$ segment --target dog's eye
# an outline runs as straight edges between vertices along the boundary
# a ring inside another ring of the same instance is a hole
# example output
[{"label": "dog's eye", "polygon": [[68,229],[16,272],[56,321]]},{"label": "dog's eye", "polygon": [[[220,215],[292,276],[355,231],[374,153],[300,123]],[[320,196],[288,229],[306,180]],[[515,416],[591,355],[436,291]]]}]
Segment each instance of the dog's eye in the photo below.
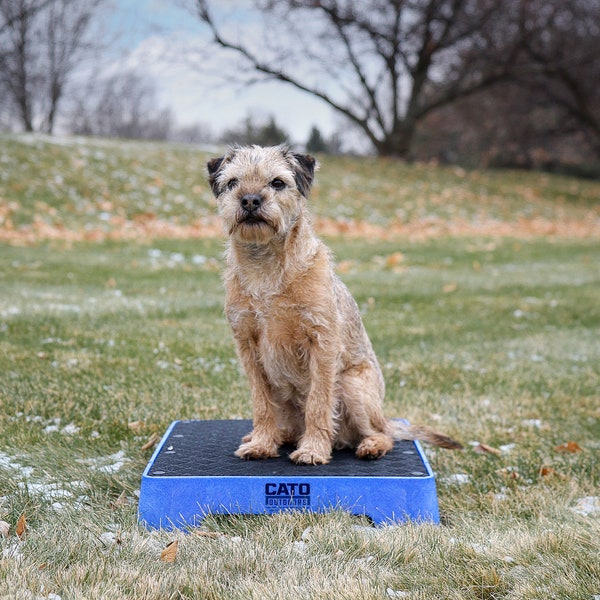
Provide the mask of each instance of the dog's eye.
[{"label": "dog's eye", "polygon": [[276,190],[281,190],[286,187],[286,185],[284,181],[278,178],[274,178],[270,183],[270,186]]},{"label": "dog's eye", "polygon": [[229,190],[231,190],[237,186],[238,181],[235,177],[227,182],[226,187]]}]

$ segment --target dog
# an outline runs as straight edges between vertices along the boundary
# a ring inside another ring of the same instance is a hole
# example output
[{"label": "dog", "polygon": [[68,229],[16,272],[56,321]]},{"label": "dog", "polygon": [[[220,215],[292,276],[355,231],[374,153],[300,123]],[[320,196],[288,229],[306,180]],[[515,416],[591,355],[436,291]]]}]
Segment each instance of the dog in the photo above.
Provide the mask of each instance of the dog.
[{"label": "dog", "polygon": [[264,459],[278,456],[280,446],[292,444],[296,448],[289,456],[297,464],[316,465],[329,463],[334,448],[353,448],[358,458],[376,459],[391,451],[395,439],[419,439],[446,448],[461,448],[460,443],[425,426],[407,425],[387,419],[383,414],[384,379],[355,301],[335,272],[331,252],[314,234],[307,207],[307,200],[316,169],[316,160],[309,155],[292,152],[287,146],[235,146],[224,155],[207,163],[208,177],[228,239],[224,280],[226,296],[225,313],[232,329],[238,354],[250,384],[253,407],[253,429],[243,440],[235,454],[242,459]]}]

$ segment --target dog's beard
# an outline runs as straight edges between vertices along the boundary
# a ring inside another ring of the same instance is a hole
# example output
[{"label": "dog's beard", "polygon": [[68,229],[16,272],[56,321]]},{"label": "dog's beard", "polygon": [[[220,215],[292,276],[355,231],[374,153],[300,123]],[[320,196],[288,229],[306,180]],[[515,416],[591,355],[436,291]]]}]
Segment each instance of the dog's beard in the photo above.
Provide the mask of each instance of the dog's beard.
[{"label": "dog's beard", "polygon": [[233,224],[229,229],[229,235],[242,241],[254,243],[268,243],[278,233],[279,229],[278,223],[263,214],[251,215],[239,212]]},{"label": "dog's beard", "polygon": [[301,208],[299,203],[292,207],[282,207],[274,202],[268,202],[257,211],[250,214],[239,206],[233,206],[227,203],[222,204],[220,213],[227,233],[230,239],[245,243],[260,244],[268,244],[275,238],[282,239],[287,236],[300,216]]}]

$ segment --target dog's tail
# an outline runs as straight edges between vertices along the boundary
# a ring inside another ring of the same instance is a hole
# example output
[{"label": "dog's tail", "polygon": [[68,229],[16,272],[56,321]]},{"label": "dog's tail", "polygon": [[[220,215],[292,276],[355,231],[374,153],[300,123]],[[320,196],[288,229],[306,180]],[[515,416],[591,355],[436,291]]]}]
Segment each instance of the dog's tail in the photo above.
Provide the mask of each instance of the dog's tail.
[{"label": "dog's tail", "polygon": [[462,444],[452,438],[429,427],[423,425],[411,424],[398,420],[394,420],[390,422],[392,430],[392,436],[397,440],[420,440],[431,444],[437,446],[448,449],[463,449]]}]

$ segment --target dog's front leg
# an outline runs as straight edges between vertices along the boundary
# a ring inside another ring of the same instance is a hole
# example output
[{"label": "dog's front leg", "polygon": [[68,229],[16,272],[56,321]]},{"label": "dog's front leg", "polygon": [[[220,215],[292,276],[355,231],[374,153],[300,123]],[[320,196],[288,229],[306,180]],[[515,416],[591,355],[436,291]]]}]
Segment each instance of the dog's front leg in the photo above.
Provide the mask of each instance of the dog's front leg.
[{"label": "dog's front leg", "polygon": [[251,340],[244,340],[236,339],[239,355],[248,378],[251,390],[254,417],[253,430],[249,435],[244,437],[240,446],[234,454],[242,459],[259,459],[275,457],[279,456],[278,449],[280,442],[278,438],[278,430],[271,397],[271,390],[266,375],[259,362],[256,343]]},{"label": "dog's front leg", "polygon": [[290,454],[290,459],[299,464],[325,464],[330,461],[334,434],[334,390],[336,371],[336,362],[334,356],[330,356],[331,352],[325,351],[321,348],[314,347],[310,357],[310,375],[311,379],[310,390],[305,403],[304,412],[305,430],[304,434],[299,442],[297,450]]}]

